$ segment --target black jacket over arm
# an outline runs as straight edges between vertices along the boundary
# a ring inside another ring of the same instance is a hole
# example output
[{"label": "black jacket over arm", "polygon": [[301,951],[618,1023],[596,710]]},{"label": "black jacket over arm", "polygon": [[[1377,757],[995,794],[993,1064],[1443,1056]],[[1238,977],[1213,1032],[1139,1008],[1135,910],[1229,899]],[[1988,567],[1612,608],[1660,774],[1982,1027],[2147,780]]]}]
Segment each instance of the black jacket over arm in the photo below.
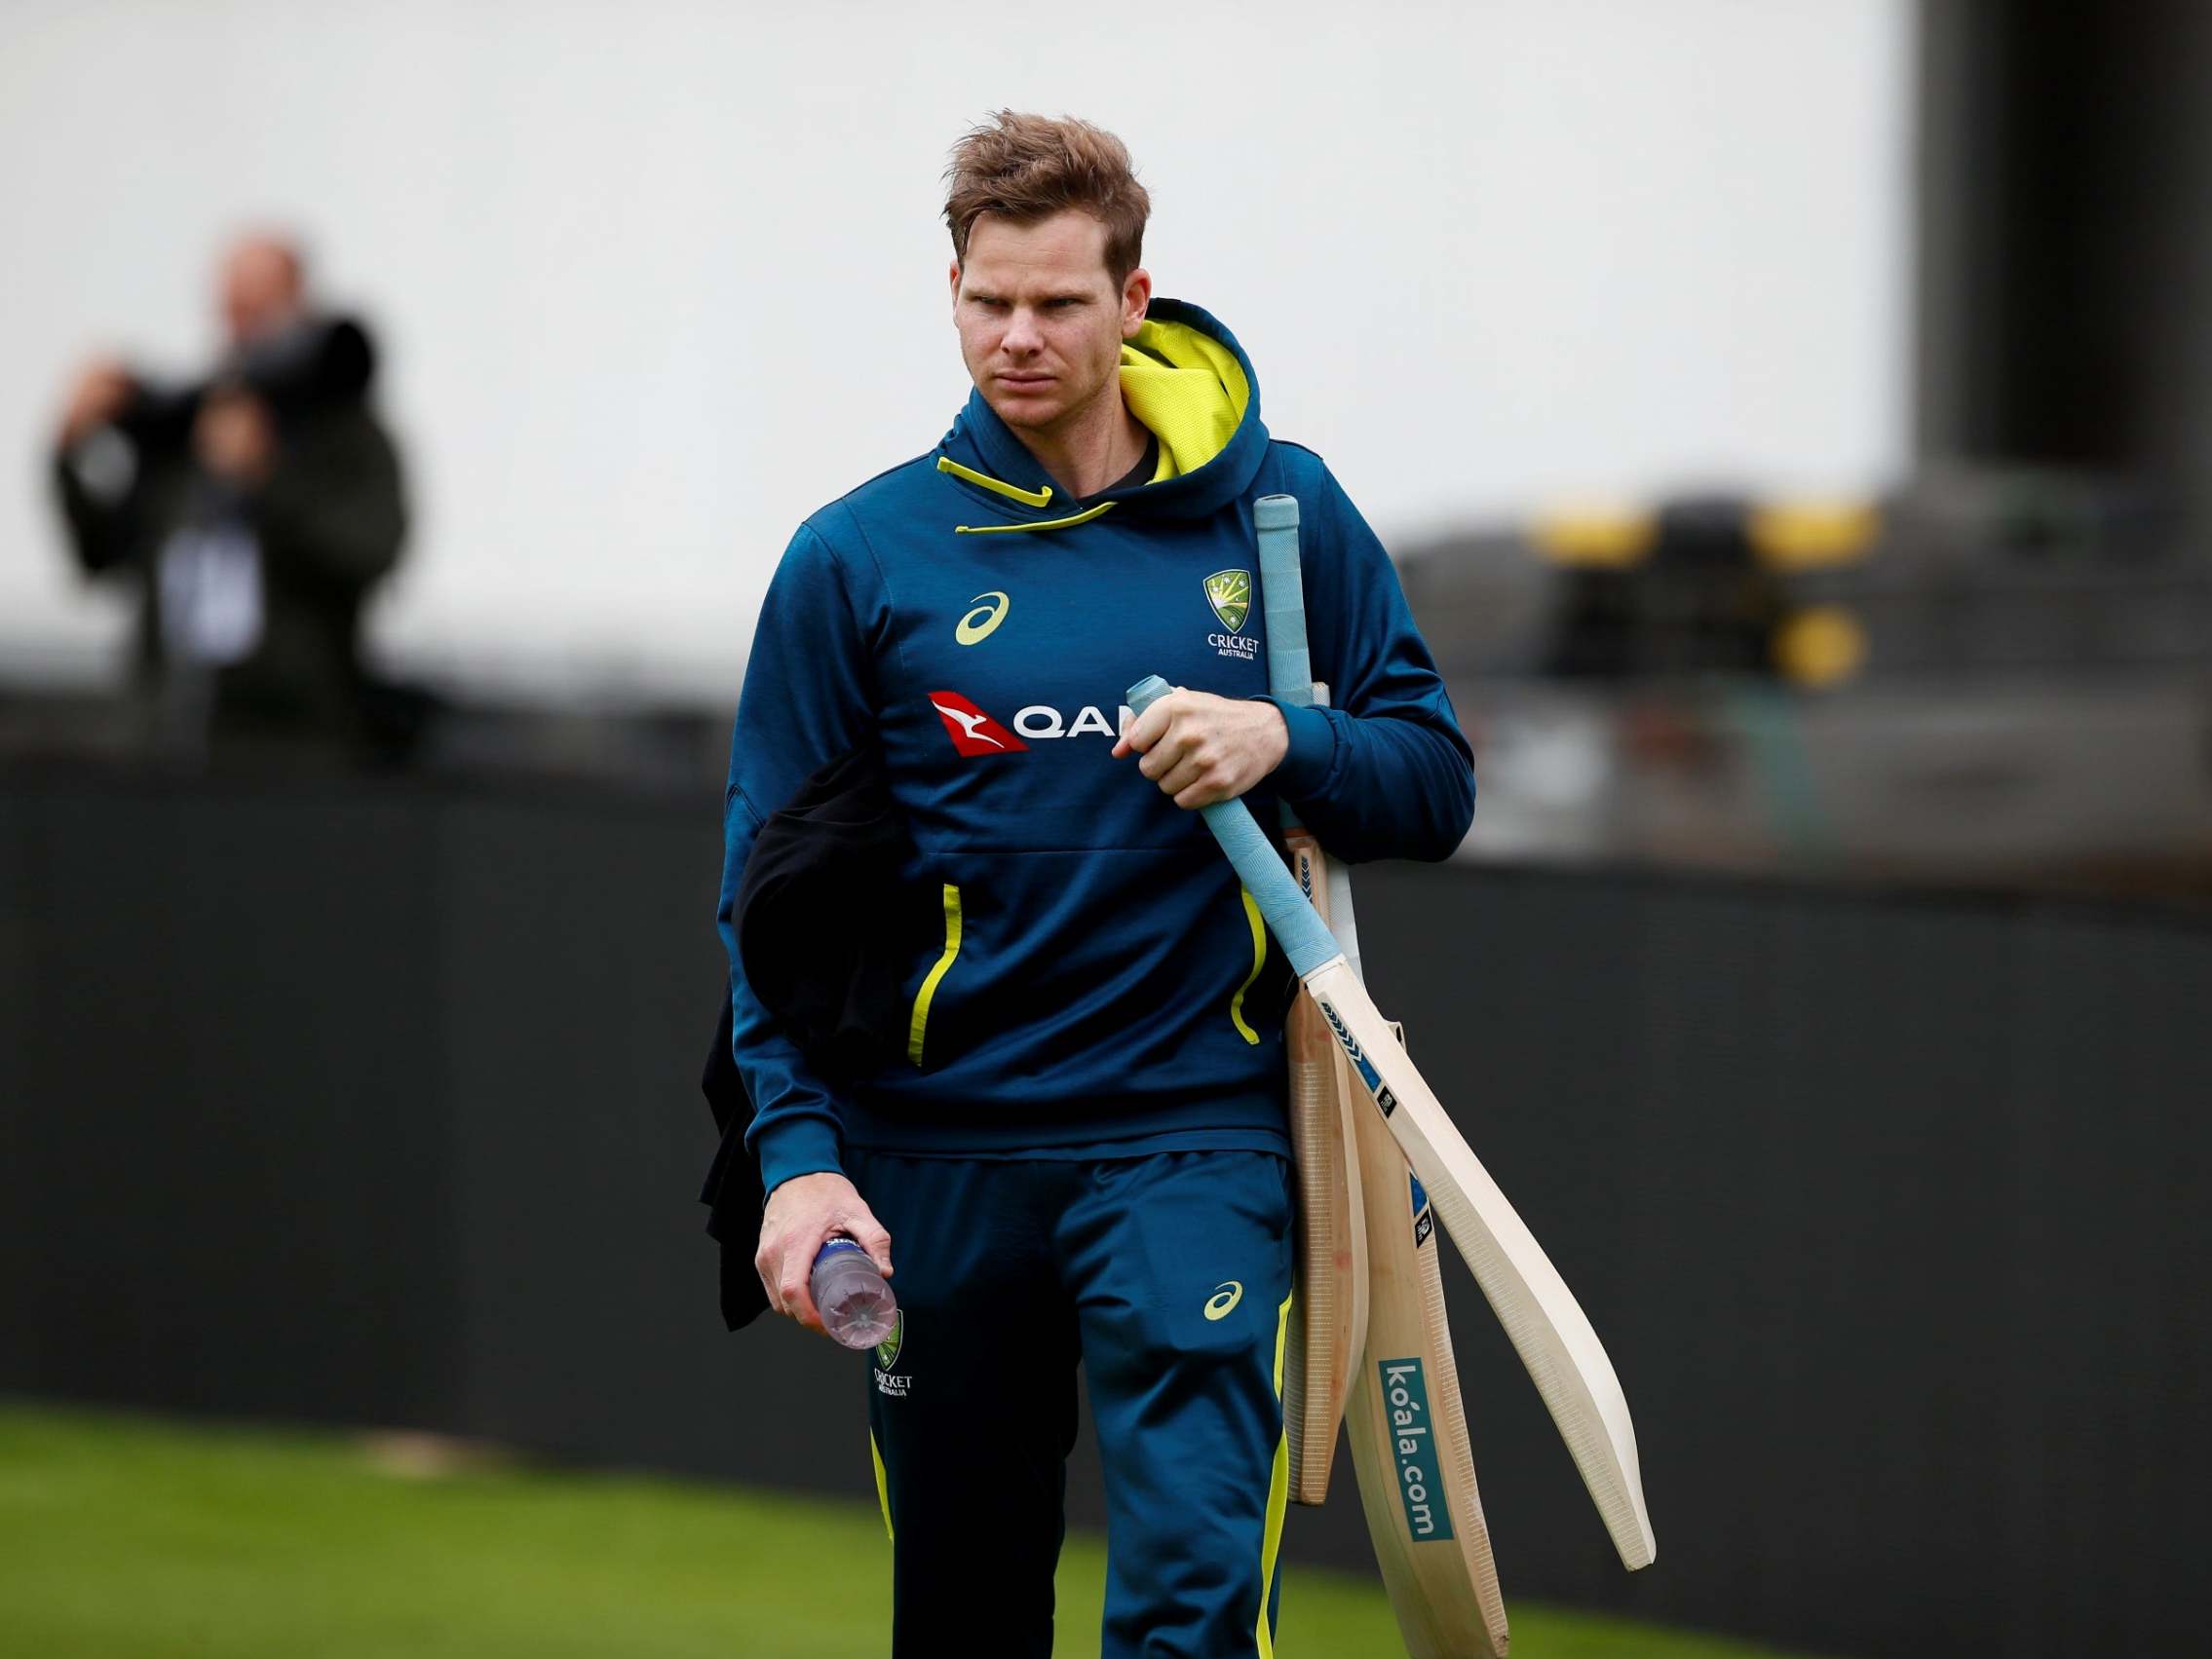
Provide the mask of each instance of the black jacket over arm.
[{"label": "black jacket over arm", "polygon": [[[905,1019],[901,977],[917,947],[937,924],[937,911],[898,881],[911,845],[888,792],[880,751],[871,744],[850,751],[811,774],[790,801],[768,816],[746,863],[736,915],[746,981],[826,1081],[854,1077],[902,1052]],[[760,1166],[746,1137],[754,1113],[733,1055],[733,1008],[726,993],[701,1081],[721,1141],[700,1197],[710,1209],[706,1230],[722,1245],[720,1297],[723,1318],[733,1332],[753,1321],[768,1305],[753,1263],[763,1198]]]}]

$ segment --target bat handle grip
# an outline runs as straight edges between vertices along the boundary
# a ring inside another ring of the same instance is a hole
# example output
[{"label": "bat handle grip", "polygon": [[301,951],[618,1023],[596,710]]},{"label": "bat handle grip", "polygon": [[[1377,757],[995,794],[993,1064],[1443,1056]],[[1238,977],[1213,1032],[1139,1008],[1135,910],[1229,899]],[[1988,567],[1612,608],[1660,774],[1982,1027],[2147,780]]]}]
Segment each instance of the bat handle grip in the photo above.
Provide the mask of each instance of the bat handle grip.
[{"label": "bat handle grip", "polygon": [[[1267,924],[1301,978],[1342,953],[1339,947],[1242,801],[1224,801],[1201,809],[1204,821],[1261,912]],[[1128,690],[1125,699],[1138,716],[1174,688],[1158,675],[1148,676]]]},{"label": "bat handle grip", "polygon": [[1262,497],[1254,504],[1271,692],[1285,703],[1304,707],[1313,701],[1313,681],[1299,547],[1300,505],[1292,495],[1278,494]]}]

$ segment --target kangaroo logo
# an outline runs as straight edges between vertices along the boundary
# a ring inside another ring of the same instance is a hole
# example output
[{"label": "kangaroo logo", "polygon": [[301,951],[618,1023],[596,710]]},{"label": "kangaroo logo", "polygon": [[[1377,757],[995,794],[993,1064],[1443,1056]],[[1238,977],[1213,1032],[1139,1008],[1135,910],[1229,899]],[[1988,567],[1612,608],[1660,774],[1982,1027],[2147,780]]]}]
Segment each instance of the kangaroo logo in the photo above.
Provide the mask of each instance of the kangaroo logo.
[{"label": "kangaroo logo", "polygon": [[948,691],[929,693],[930,704],[938,715],[958,754],[969,757],[1023,751],[1029,746],[964,696]]},{"label": "kangaroo logo", "polygon": [[990,723],[988,716],[948,707],[941,703],[933,702],[933,707],[943,717],[958,724],[961,735],[973,742],[979,742],[1001,750],[1006,748],[1006,743],[978,731]]}]

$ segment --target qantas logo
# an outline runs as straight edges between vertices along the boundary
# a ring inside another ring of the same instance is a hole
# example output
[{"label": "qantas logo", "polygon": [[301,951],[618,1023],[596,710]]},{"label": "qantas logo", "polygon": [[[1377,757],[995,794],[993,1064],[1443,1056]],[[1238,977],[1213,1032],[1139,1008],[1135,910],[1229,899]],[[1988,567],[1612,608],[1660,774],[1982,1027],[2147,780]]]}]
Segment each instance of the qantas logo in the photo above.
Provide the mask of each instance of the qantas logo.
[{"label": "qantas logo", "polygon": [[[931,704],[939,716],[959,755],[979,756],[1027,750],[1030,741],[1090,735],[1113,740],[1118,731],[1101,706],[1085,704],[1071,717],[1050,705],[1031,704],[1016,710],[1010,730],[986,714],[971,700],[947,690],[930,694]],[[1134,720],[1133,710],[1123,704],[1119,709],[1120,730],[1125,730]]]},{"label": "qantas logo", "polygon": [[1026,750],[1027,744],[965,698],[954,692],[940,691],[930,694],[931,704],[940,718],[958,753],[963,756],[981,756]]}]

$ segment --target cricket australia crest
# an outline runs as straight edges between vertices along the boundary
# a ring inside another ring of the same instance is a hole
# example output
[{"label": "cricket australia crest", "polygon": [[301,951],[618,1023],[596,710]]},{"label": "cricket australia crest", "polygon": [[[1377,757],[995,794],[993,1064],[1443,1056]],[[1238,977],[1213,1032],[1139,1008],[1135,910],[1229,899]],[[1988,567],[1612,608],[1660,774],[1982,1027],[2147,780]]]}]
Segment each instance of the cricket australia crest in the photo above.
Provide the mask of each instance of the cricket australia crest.
[{"label": "cricket australia crest", "polygon": [[1225,631],[1210,633],[1207,637],[1220,656],[1245,660],[1256,659],[1257,641],[1240,633],[1249,616],[1252,590],[1252,575],[1247,569],[1226,569],[1204,577],[1203,589],[1209,606]]}]

